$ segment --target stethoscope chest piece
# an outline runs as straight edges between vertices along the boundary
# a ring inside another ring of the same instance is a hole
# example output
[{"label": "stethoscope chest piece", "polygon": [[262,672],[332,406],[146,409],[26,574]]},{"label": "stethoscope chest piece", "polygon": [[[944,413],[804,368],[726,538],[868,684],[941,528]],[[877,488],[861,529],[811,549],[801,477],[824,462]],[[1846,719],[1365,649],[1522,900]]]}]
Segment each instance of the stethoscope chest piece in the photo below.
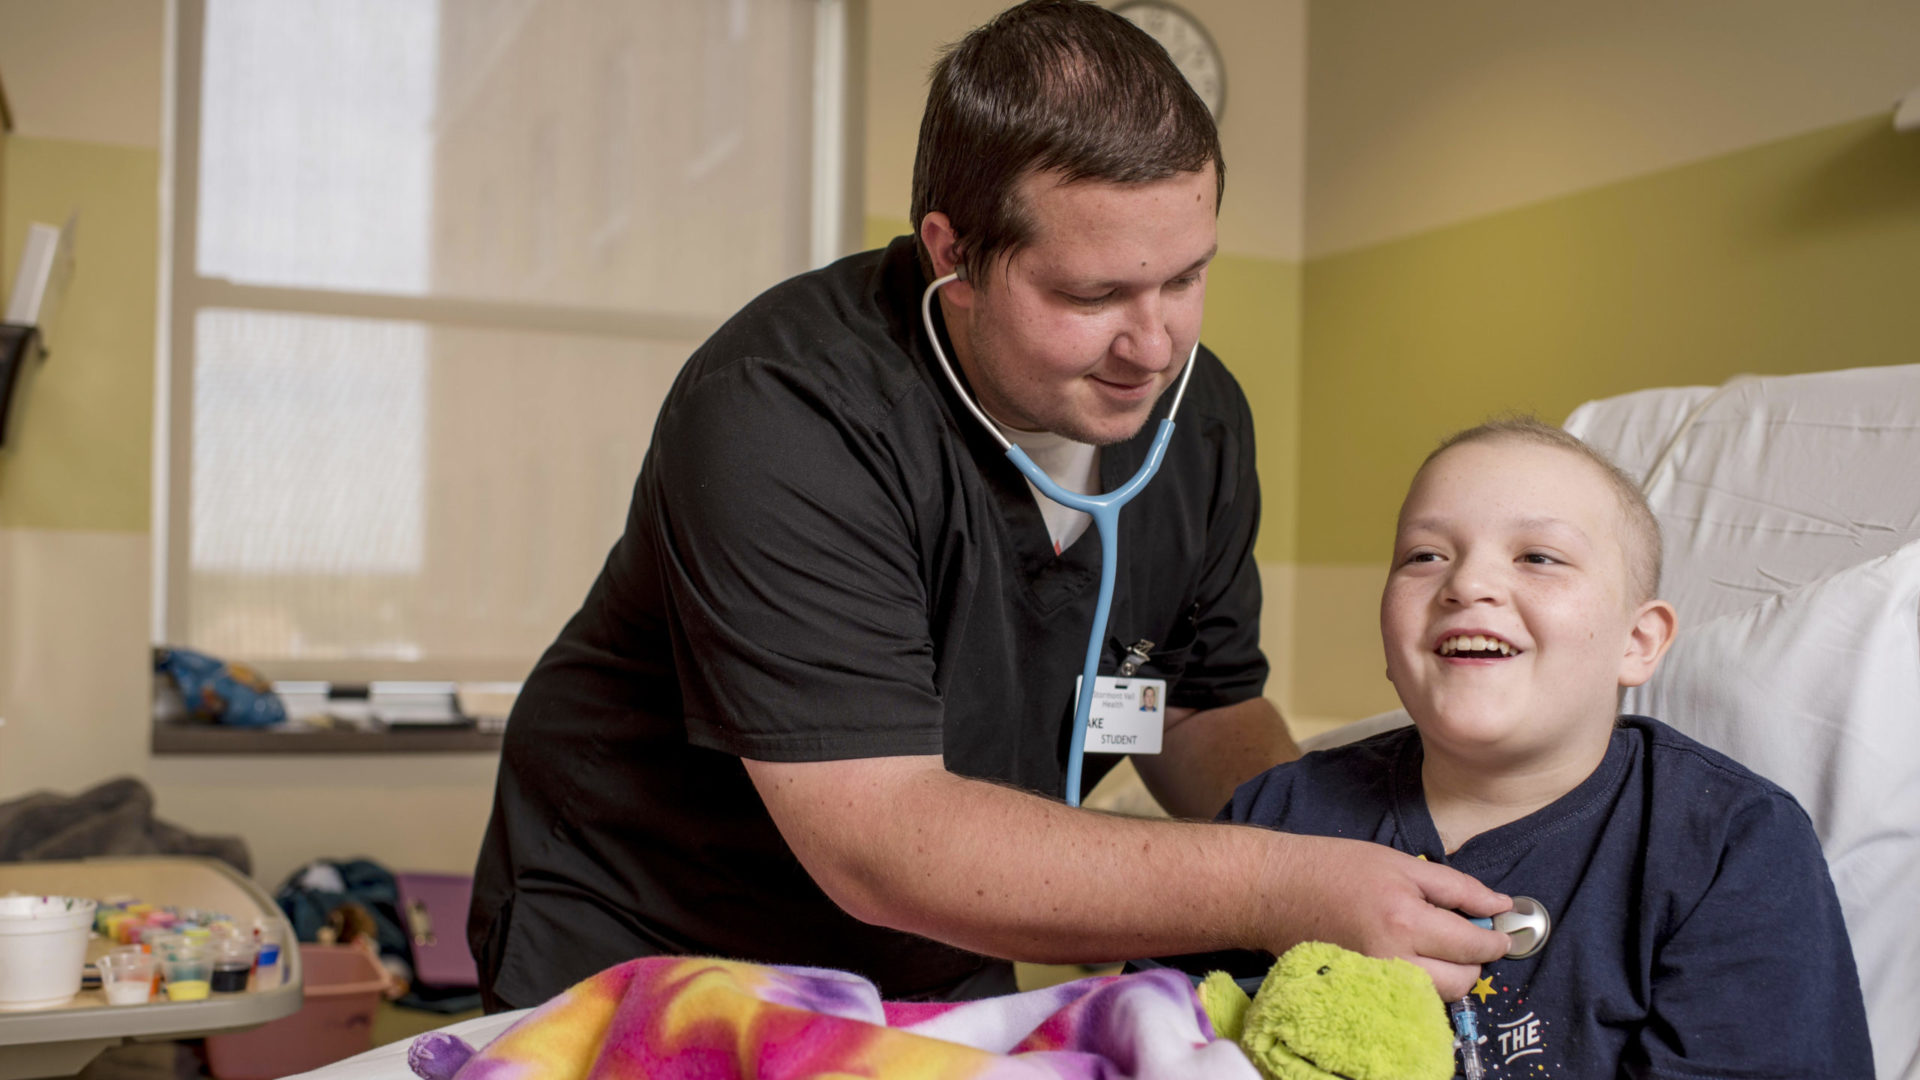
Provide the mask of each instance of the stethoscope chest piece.
[{"label": "stethoscope chest piece", "polygon": [[1508,934],[1513,945],[1505,956],[1509,959],[1522,959],[1534,955],[1544,946],[1551,932],[1551,920],[1543,904],[1530,897],[1518,895],[1512,897],[1513,906],[1511,910],[1489,918],[1478,918],[1469,920],[1484,928],[1489,928]]}]

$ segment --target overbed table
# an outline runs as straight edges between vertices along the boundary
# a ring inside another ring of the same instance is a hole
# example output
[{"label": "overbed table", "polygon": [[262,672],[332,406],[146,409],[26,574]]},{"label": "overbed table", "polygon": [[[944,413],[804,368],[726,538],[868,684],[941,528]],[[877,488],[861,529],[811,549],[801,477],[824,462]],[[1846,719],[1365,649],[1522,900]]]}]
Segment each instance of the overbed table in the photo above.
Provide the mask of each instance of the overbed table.
[{"label": "overbed table", "polygon": [[[0,1012],[0,1080],[75,1074],[102,1051],[125,1042],[168,1040],[253,1027],[298,1011],[303,1001],[300,953],[276,903],[256,884],[216,859],[176,856],[145,856],[30,863],[0,863],[0,892],[88,897],[130,896],[151,904],[215,910],[247,924],[257,917],[278,921],[287,979],[277,988],[218,995],[192,1002],[155,1001],[139,1006],[109,1006],[100,990],[84,990],[66,1005],[34,1011]],[[113,945],[95,935],[88,943],[89,961],[107,951]]]}]

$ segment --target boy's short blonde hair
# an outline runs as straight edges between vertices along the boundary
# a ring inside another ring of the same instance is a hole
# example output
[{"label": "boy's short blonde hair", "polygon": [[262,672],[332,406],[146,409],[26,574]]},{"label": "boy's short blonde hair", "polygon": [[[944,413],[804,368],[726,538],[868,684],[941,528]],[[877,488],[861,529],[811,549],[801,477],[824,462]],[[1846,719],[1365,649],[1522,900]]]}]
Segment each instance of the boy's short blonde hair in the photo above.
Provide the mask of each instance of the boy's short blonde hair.
[{"label": "boy's short blonde hair", "polygon": [[1657,596],[1662,570],[1662,541],[1659,523],[1638,483],[1604,454],[1568,432],[1529,415],[1502,416],[1446,437],[1421,464],[1420,472],[1448,450],[1463,444],[1513,440],[1560,448],[1588,460],[1603,474],[1617,497],[1625,528],[1622,540],[1635,604],[1643,603]]}]

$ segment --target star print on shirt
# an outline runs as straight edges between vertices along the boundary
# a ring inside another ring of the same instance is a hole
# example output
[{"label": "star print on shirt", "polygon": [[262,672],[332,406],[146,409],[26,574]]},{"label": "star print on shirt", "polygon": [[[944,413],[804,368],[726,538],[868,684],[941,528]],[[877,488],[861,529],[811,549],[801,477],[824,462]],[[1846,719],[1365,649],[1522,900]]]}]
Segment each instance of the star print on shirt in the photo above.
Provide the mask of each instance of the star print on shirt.
[{"label": "star print on shirt", "polygon": [[1541,1080],[1561,1074],[1566,1067],[1549,1052],[1548,1037],[1552,1021],[1536,1011],[1524,986],[1496,985],[1494,981],[1500,974],[1496,971],[1480,979],[1469,993],[1469,999],[1477,996],[1483,1011],[1480,1026],[1486,1037],[1484,1054],[1490,1058],[1486,1076],[1490,1080]]}]

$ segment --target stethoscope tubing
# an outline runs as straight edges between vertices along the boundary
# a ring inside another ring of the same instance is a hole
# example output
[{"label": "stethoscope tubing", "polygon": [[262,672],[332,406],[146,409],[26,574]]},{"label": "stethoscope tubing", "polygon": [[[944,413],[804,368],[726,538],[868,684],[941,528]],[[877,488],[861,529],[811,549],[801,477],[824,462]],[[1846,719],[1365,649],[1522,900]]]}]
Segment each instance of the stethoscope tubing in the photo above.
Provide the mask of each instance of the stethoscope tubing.
[{"label": "stethoscope tubing", "polygon": [[1100,539],[1102,555],[1100,589],[1079,687],[1066,769],[1066,801],[1069,806],[1079,806],[1086,738],[1101,651],[1108,623],[1117,574],[1118,510],[1148,485],[1163,461],[1174,429],[1174,417],[1183,398],[1197,359],[1198,341],[1193,345],[1167,415],[1161,420],[1145,460],[1131,479],[1112,491],[1097,496],[1083,495],[1062,488],[999,430],[963,387],[940,343],[932,318],[932,302],[939,289],[961,277],[957,271],[933,280],[924,292],[921,303],[923,322],[936,359],[961,401],[990,435],[1003,447],[1009,460],[1046,498],[1090,516]]}]

